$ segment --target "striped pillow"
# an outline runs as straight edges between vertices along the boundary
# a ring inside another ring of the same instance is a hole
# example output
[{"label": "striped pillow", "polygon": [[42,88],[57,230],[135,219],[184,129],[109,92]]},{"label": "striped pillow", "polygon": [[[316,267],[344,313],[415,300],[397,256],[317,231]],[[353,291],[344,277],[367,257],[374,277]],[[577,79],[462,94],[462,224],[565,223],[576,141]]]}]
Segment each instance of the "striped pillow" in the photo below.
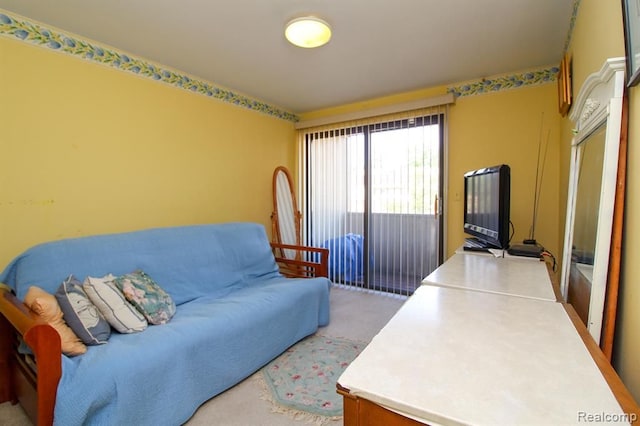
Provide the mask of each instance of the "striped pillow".
[{"label": "striped pillow", "polygon": [[148,324],[144,316],[124,298],[123,294],[114,283],[115,277],[111,274],[101,278],[87,277],[83,284],[83,288],[91,301],[114,329],[121,333],[133,333],[145,330]]}]

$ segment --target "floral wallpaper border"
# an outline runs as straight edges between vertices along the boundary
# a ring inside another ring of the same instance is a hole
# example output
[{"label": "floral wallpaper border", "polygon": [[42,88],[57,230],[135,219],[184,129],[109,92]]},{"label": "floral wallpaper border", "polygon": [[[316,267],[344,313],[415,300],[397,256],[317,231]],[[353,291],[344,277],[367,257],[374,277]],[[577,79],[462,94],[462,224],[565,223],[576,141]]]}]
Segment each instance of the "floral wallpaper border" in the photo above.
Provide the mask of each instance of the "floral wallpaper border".
[{"label": "floral wallpaper border", "polygon": [[581,0],[574,0],[572,7],[572,14],[570,24],[563,51],[563,55],[567,52],[572,38],[573,32],[578,11],[580,6]]},{"label": "floral wallpaper border", "polygon": [[[20,40],[91,61],[100,63],[203,95],[215,99],[293,122],[299,121],[299,116],[239,94],[227,89],[219,88],[208,82],[199,80],[107,47],[103,47],[60,32],[51,30],[21,18],[15,17],[0,9],[0,36],[12,36]],[[467,83],[447,88],[447,93],[452,93],[457,97],[475,95],[556,81],[559,67],[553,67],[546,69],[530,71],[519,74],[501,76]],[[574,0],[573,11],[570,28],[565,45],[565,51],[570,40],[580,0]]]},{"label": "floral wallpaper border", "polygon": [[449,87],[446,93],[452,93],[457,97],[481,94],[516,88],[524,86],[536,85],[548,83],[556,81],[559,68],[556,66],[545,69],[537,70],[525,72],[520,74],[508,75],[484,79],[472,82],[465,83],[455,87]]},{"label": "floral wallpaper border", "polygon": [[100,46],[63,33],[51,30],[21,18],[10,16],[5,11],[0,11],[0,35],[11,36],[23,41],[75,56],[87,60],[99,63],[155,80],[225,102],[260,112],[282,119],[294,122],[299,121],[299,116],[223,88],[216,87],[210,83],[196,79],[172,70],[166,69],[154,64],[110,48]]},{"label": "floral wallpaper border", "polygon": [[[557,75],[559,71],[559,67],[555,66],[550,68],[525,72],[520,74],[499,76],[488,79],[482,79],[478,81],[460,84],[459,86],[447,88],[447,93],[452,93],[457,97],[474,95],[505,90],[531,85],[542,84],[557,81]],[[575,23],[581,0],[574,0],[572,6],[572,13],[570,23],[563,50],[563,54],[567,52],[572,38]]]}]

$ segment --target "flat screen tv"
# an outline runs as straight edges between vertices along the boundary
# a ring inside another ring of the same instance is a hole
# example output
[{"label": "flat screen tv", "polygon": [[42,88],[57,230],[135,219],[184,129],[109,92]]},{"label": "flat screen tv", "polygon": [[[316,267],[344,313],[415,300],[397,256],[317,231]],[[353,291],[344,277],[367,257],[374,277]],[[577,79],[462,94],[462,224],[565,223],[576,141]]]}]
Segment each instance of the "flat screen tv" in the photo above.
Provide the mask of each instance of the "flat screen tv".
[{"label": "flat screen tv", "polygon": [[466,245],[483,248],[490,248],[507,249],[509,245],[510,223],[510,169],[508,165],[500,165],[467,172],[464,176],[464,233],[474,236],[467,239]]}]

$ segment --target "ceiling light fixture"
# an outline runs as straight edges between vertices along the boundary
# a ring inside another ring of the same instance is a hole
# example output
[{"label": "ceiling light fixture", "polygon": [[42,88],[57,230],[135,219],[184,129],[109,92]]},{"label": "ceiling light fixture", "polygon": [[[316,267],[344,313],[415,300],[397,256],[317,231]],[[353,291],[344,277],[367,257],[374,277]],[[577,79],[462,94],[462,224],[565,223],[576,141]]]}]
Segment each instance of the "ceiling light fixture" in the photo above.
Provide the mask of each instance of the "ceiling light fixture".
[{"label": "ceiling light fixture", "polygon": [[285,30],[285,36],[289,42],[297,46],[305,48],[313,48],[321,46],[327,43],[331,38],[331,29],[326,21],[313,16],[307,16],[294,19],[287,23]]}]

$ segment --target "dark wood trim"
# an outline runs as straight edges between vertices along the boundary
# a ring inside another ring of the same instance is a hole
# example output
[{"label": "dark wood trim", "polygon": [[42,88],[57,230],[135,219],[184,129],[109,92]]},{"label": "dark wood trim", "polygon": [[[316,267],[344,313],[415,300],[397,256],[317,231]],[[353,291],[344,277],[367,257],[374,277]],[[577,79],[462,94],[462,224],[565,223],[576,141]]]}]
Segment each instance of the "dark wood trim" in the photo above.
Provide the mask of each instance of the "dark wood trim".
[{"label": "dark wood trim", "polygon": [[15,395],[12,376],[12,372],[14,368],[14,360],[12,355],[14,342],[14,336],[12,326],[4,316],[0,314],[0,378],[4,378],[0,382],[0,403],[9,401],[14,404],[18,401]]},{"label": "dark wood trim", "polygon": [[618,167],[615,198],[612,227],[609,266],[603,316],[603,324],[601,333],[600,346],[606,357],[611,362],[614,342],[621,266],[624,218],[628,137],[628,97],[626,89],[623,95]]},{"label": "dark wood trim", "polygon": [[[9,291],[5,289],[0,289],[0,332],[6,336],[1,340],[0,349],[0,372],[4,373],[8,372],[9,382],[4,384],[8,389],[1,388],[0,396],[14,402],[19,401],[32,422],[39,426],[47,426],[53,424],[53,417],[57,388],[61,375],[61,362],[62,356],[60,336],[54,328],[38,319],[32,312]],[[34,355],[20,353],[17,347],[20,338],[29,346]],[[35,368],[37,364],[37,373]]]},{"label": "dark wood trim", "polygon": [[567,302],[571,304],[580,318],[583,324],[587,326],[588,322],[592,284],[580,271],[574,262],[571,262],[570,267],[570,273],[568,278],[569,282],[567,293]]},{"label": "dark wood trim", "polygon": [[[275,243],[271,243],[276,262],[279,266],[282,274],[288,277],[308,278],[317,277],[324,277],[328,278],[328,266],[329,250],[325,248],[303,246]],[[293,250],[295,254],[293,259],[284,256],[285,250]]]},{"label": "dark wood trim", "polygon": [[343,396],[343,407],[344,411],[343,426],[377,426],[381,425],[388,426],[424,426],[424,423],[422,423],[387,409],[366,399],[351,395],[350,390],[337,384],[337,393]]}]

